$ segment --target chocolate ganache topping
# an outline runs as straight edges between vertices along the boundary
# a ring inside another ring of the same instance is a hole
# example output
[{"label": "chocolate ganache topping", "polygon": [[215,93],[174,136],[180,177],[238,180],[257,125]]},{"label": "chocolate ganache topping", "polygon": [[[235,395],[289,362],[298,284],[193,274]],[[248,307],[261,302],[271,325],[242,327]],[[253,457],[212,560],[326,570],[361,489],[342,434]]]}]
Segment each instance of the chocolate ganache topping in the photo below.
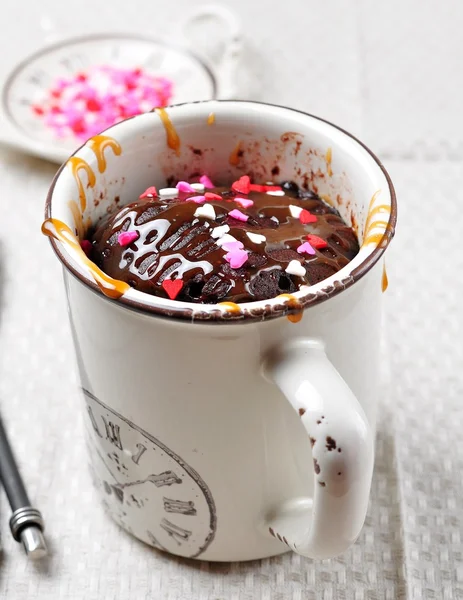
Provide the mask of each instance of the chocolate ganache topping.
[{"label": "chocolate ganache topping", "polygon": [[86,238],[86,251],[94,262],[109,276],[125,282],[139,291],[173,299],[198,303],[215,303],[225,301],[238,303],[272,298],[283,293],[295,293],[301,286],[318,283],[344,267],[359,251],[358,241],[352,229],[344,223],[338,212],[313,192],[299,188],[294,182],[286,181],[280,185],[253,185],[245,175],[229,187],[214,187],[207,177],[201,178],[202,183],[179,182],[176,188],[148,188],[137,201],[125,206],[96,225]]}]

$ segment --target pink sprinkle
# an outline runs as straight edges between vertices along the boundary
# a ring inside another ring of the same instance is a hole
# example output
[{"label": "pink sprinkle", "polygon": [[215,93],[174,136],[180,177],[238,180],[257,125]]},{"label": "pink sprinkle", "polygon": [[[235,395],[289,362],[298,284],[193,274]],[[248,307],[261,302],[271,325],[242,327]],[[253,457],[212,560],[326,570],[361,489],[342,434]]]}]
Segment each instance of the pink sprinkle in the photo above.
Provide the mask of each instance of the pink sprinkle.
[{"label": "pink sprinkle", "polygon": [[230,263],[231,268],[236,269],[240,268],[248,259],[248,252],[241,249],[235,249],[228,252],[225,256],[225,260]]},{"label": "pink sprinkle", "polygon": [[244,208],[248,208],[254,205],[254,203],[252,200],[244,198],[239,197],[235,197],[234,200],[236,202],[242,206]]},{"label": "pink sprinkle", "polygon": [[247,215],[243,214],[240,210],[236,209],[234,209],[228,213],[228,215],[235,219],[240,221],[247,222],[249,218]]},{"label": "pink sprinkle", "polygon": [[138,232],[134,231],[125,231],[127,232],[123,232],[118,235],[118,241],[119,245],[123,247],[129,245],[139,237]]},{"label": "pink sprinkle", "polygon": [[88,240],[83,240],[80,242],[80,246],[88,258],[89,257],[92,249],[92,245],[90,241]]},{"label": "pink sprinkle", "polygon": [[206,201],[206,197],[203,195],[196,195],[198,196],[193,196],[188,198],[187,200],[190,201],[192,201],[198,204],[202,204]]},{"label": "pink sprinkle", "polygon": [[215,187],[207,175],[202,175],[204,176],[201,176],[199,181],[206,187],[204,188],[208,188],[210,189]]},{"label": "pink sprinkle", "polygon": [[315,255],[316,253],[314,249],[309,242],[305,242],[297,248],[297,252],[301,254],[306,253],[311,255]]},{"label": "pink sprinkle", "polygon": [[157,192],[156,187],[152,186],[150,187],[148,187],[139,197],[139,199],[150,198],[157,196]]},{"label": "pink sprinkle", "polygon": [[183,181],[179,181],[176,186],[177,189],[181,192],[195,192],[195,189],[187,182]]},{"label": "pink sprinkle", "polygon": [[239,241],[232,241],[234,242],[228,242],[224,243],[221,247],[228,252],[230,252],[236,250],[242,250],[244,247],[243,243]]}]

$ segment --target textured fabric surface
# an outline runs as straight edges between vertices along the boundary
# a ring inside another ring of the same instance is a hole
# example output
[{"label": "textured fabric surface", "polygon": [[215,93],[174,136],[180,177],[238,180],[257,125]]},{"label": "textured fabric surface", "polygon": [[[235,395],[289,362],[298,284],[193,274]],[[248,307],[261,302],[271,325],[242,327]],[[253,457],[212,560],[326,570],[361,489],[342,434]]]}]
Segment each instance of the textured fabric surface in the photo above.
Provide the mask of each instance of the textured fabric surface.
[{"label": "textured fabric surface", "polygon": [[[439,86],[451,79],[462,44],[457,45],[459,4],[452,2],[455,14],[434,13],[435,2],[377,3],[336,1],[314,5],[299,19],[295,16],[305,3],[291,0],[264,14],[252,4],[246,26],[251,69],[263,74],[261,96],[271,101],[286,103],[316,112],[362,135],[383,155],[396,187],[399,203],[399,231],[387,257],[390,285],[385,298],[393,384],[379,414],[376,464],[369,512],[363,534],[351,550],[338,559],[316,563],[293,554],[249,563],[215,565],[180,559],[153,551],[124,533],[105,514],[90,481],[81,422],[82,400],[77,392],[73,355],[59,264],[40,232],[45,194],[56,167],[12,152],[0,152],[0,185],[3,209],[0,226],[0,406],[32,499],[44,513],[52,555],[46,564],[32,565],[7,531],[9,509],[4,495],[0,496],[0,597],[9,600],[101,599],[224,600],[374,600],[463,599],[463,481],[462,409],[463,387],[463,315],[459,297],[463,290],[463,258],[459,246],[463,220],[460,198],[463,187],[463,168],[448,152],[442,152],[442,141],[457,149],[462,132],[450,124],[459,117],[460,99],[430,86],[431,76],[440,65]],[[62,15],[65,26],[83,27],[83,9],[71,17]],[[97,17],[95,28],[107,17],[114,28],[117,22],[109,7]],[[422,138],[435,150],[424,157],[416,151]],[[121,4],[118,19],[127,18],[128,5]],[[18,6],[7,0],[13,16],[18,16]],[[236,0],[235,6],[244,15],[244,2]],[[162,9],[164,15],[173,14],[173,5]],[[43,0],[44,12],[56,4]],[[36,19],[42,8],[30,5]],[[142,18],[135,12],[132,27]],[[19,53],[16,37],[10,44]],[[33,27],[25,22],[26,34]]]}]

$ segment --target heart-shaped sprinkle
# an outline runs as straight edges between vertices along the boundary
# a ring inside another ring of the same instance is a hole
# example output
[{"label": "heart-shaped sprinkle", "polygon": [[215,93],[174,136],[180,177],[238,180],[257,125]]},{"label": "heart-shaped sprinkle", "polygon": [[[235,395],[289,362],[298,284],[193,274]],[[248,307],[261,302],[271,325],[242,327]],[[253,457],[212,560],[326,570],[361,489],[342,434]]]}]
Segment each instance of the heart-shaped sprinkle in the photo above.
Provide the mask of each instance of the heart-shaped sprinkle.
[{"label": "heart-shaped sprinkle", "polygon": [[304,224],[313,223],[317,221],[317,219],[316,215],[311,214],[308,210],[304,209],[300,213],[299,217],[300,221]]},{"label": "heart-shaped sprinkle", "polygon": [[237,241],[236,238],[235,238],[227,233],[226,233],[220,237],[217,241],[216,243],[218,246],[222,246],[225,244],[235,242]]},{"label": "heart-shaped sprinkle", "polygon": [[233,249],[225,255],[225,259],[229,263],[231,268],[236,269],[240,268],[248,259],[248,252],[241,249]]},{"label": "heart-shaped sprinkle", "polygon": [[139,237],[139,236],[138,232],[134,231],[125,231],[127,232],[123,232],[118,235],[118,241],[119,245],[123,247],[129,245]]},{"label": "heart-shaped sprinkle", "polygon": [[294,205],[289,205],[289,208],[291,216],[298,219],[303,209],[301,207]]},{"label": "heart-shaped sprinkle", "polygon": [[285,270],[288,274],[290,274],[302,277],[306,275],[306,270],[298,260],[291,260]]},{"label": "heart-shaped sprinkle", "polygon": [[231,187],[235,192],[243,194],[248,194],[250,190],[250,180],[249,176],[245,175],[239,178],[239,180],[234,182]]},{"label": "heart-shaped sprinkle", "polygon": [[186,200],[191,201],[192,201],[198,204],[204,204],[202,203],[206,202],[206,197],[203,195],[197,195],[199,196],[194,196],[190,197]]},{"label": "heart-shaped sprinkle", "polygon": [[328,245],[327,241],[324,240],[316,235],[308,234],[307,237],[308,242],[312,245],[313,248],[318,249],[326,248]]},{"label": "heart-shaped sprinkle", "polygon": [[259,234],[258,234],[251,232],[246,232],[247,237],[254,243],[256,244],[260,244],[266,241],[266,236]]},{"label": "heart-shaped sprinkle", "polygon": [[196,210],[194,214],[195,217],[202,217],[214,220],[216,218],[216,214],[214,208],[211,204],[206,203],[202,206],[201,206],[197,209]]},{"label": "heart-shaped sprinkle", "polygon": [[191,187],[197,192],[204,192],[205,188],[204,184],[202,183],[190,183]]},{"label": "heart-shaped sprinkle", "polygon": [[316,254],[314,249],[309,242],[305,242],[297,248],[297,252],[301,254],[306,253],[310,255],[314,255]]},{"label": "heart-shaped sprinkle", "polygon": [[82,240],[80,243],[80,245],[83,251],[86,255],[88,257],[90,256],[92,248],[92,245],[90,241],[88,240]]},{"label": "heart-shaped sprinkle", "polygon": [[211,192],[206,192],[205,195],[206,199],[209,200],[220,200],[224,199],[219,195]]},{"label": "heart-shaped sprinkle", "polygon": [[187,182],[183,181],[179,181],[176,186],[177,190],[181,192],[190,192],[190,193],[195,191],[193,187]]},{"label": "heart-shaped sprinkle", "polygon": [[266,188],[266,186],[257,184],[250,184],[250,191],[261,192],[265,192]]},{"label": "heart-shaped sprinkle", "polygon": [[150,187],[148,187],[139,197],[139,199],[150,198],[156,197],[157,196],[157,192],[156,187],[152,186]]},{"label": "heart-shaped sprinkle", "polygon": [[244,249],[244,247],[243,243],[237,240],[233,240],[235,241],[227,241],[222,243],[221,246],[225,251],[230,252],[234,250],[240,250]]},{"label": "heart-shaped sprinkle", "polygon": [[162,283],[162,287],[168,295],[170,299],[174,300],[176,298],[183,287],[183,280],[179,279],[171,280],[166,278]]},{"label": "heart-shaped sprinkle", "polygon": [[247,222],[249,218],[249,217],[237,209],[234,209],[228,213],[229,216],[235,219],[243,222]]},{"label": "heart-shaped sprinkle", "polygon": [[220,238],[230,231],[230,229],[229,225],[225,224],[226,225],[219,226],[215,228],[211,231],[211,236],[214,238]]},{"label": "heart-shaped sprinkle", "polygon": [[209,188],[210,189],[215,187],[214,185],[207,175],[204,175],[200,177],[200,183],[202,183],[203,184],[205,188]]},{"label": "heart-shaped sprinkle", "polygon": [[178,192],[177,188],[163,188],[159,190],[159,197],[165,199],[170,198],[174,198],[178,196]]},{"label": "heart-shaped sprinkle", "polygon": [[254,205],[254,203],[252,200],[244,198],[239,197],[235,197],[234,200],[236,202],[241,206],[244,208],[248,208]]}]

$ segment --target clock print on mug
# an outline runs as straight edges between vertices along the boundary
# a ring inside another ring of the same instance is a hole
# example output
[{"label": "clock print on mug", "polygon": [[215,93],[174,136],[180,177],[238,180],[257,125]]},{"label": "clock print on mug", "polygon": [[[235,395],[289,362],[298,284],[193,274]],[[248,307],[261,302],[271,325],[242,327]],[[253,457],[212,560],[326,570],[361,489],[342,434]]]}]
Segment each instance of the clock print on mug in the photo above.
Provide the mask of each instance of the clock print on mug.
[{"label": "clock print on mug", "polygon": [[198,557],[212,542],[216,528],[216,509],[210,490],[195,470],[157,439],[132,422],[108,407],[87,390],[83,389],[87,403],[87,423],[90,436],[90,447],[97,484],[105,494],[105,505],[115,520],[130,532],[147,543],[159,549],[190,558]]}]

